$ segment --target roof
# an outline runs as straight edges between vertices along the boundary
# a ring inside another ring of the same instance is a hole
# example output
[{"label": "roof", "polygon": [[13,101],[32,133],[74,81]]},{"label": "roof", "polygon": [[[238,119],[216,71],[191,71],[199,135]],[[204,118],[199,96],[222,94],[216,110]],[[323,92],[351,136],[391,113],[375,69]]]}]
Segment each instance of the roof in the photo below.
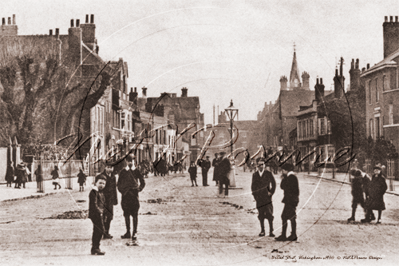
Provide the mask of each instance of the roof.
[{"label": "roof", "polygon": [[397,62],[394,61],[395,58],[399,57],[399,49],[398,49],[384,59],[367,70],[361,74],[361,77],[366,76],[370,74],[386,67],[395,67],[397,66]]}]

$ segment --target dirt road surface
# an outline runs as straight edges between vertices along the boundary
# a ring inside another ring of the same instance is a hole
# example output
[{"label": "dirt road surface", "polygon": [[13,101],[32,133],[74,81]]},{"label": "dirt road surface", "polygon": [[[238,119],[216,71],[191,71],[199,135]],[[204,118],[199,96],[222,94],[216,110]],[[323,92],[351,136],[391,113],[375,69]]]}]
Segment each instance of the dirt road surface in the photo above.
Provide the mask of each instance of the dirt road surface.
[{"label": "dirt road surface", "polygon": [[[230,191],[229,198],[218,198],[216,185],[212,181],[210,186],[203,187],[198,176],[199,187],[191,187],[188,174],[180,174],[163,177],[150,177],[146,180],[147,184],[140,196],[141,205],[138,231],[139,247],[126,246],[126,240],[119,238],[126,232],[120,204],[115,207],[115,213],[110,232],[115,237],[111,240],[102,240],[101,249],[107,252],[103,257],[90,255],[92,225],[89,219],[48,219],[67,212],[87,210],[89,186],[84,193],[76,191],[56,194],[41,198],[1,203],[0,214],[0,265],[267,265],[287,265],[287,263],[325,265],[395,265],[398,259],[399,229],[399,196],[385,195],[385,201],[387,210],[383,212],[382,224],[359,224],[364,215],[359,206],[355,223],[348,224],[346,220],[351,215],[351,201],[350,186],[319,179],[302,174],[298,174],[300,186],[300,202],[297,210],[298,216],[298,242],[277,242],[271,237],[258,237],[260,230],[255,203],[250,191],[252,173],[238,171],[236,177],[237,188]],[[282,192],[279,186],[280,176],[276,174],[277,188],[273,198],[274,206],[274,222],[276,237],[281,233]]]}]

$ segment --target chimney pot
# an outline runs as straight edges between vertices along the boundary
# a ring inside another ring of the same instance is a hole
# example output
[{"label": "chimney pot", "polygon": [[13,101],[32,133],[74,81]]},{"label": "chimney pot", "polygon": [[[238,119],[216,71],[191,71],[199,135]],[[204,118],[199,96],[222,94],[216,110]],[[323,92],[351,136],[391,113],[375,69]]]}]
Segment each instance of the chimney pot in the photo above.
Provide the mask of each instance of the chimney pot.
[{"label": "chimney pot", "polygon": [[390,16],[390,22],[393,22],[393,16]]},{"label": "chimney pot", "polygon": [[362,69],[362,71],[363,73],[366,69],[364,66]]},{"label": "chimney pot", "polygon": [[70,22],[70,27],[73,28],[74,26],[74,20],[72,18]]},{"label": "chimney pot", "polygon": [[134,92],[137,92],[137,87],[134,87]]},{"label": "chimney pot", "polygon": [[16,16],[14,13],[12,18],[13,18],[12,24],[13,23],[14,26],[16,23]]},{"label": "chimney pot", "polygon": [[59,35],[59,28],[56,28],[55,31],[57,38]]},{"label": "chimney pot", "polygon": [[5,25],[6,21],[5,18],[2,18],[2,25]]},{"label": "chimney pot", "polygon": [[145,87],[143,87],[142,90],[143,97],[146,97],[147,96],[147,92],[146,94],[147,91],[147,88]]},{"label": "chimney pot", "polygon": [[319,84],[319,78],[316,78],[316,84]]},{"label": "chimney pot", "polygon": [[86,14],[86,19],[85,23],[89,23],[89,16],[90,15]]},{"label": "chimney pot", "polygon": [[76,27],[79,27],[80,25],[80,19],[77,19],[76,22]]},{"label": "chimney pot", "polygon": [[51,28],[49,31],[49,35],[52,36],[53,34],[53,32]]},{"label": "chimney pot", "polygon": [[187,97],[187,93],[188,89],[185,87],[184,87],[180,90],[182,90],[182,93],[181,97]]},{"label": "chimney pot", "polygon": [[398,16],[395,16],[395,22],[398,22]]},{"label": "chimney pot", "polygon": [[11,25],[11,17],[8,17],[8,25]]},{"label": "chimney pot", "polygon": [[386,16],[384,18],[386,23],[387,21],[388,23],[388,16]]},{"label": "chimney pot", "polygon": [[324,79],[320,78],[320,84],[323,84],[323,80]]},{"label": "chimney pot", "polygon": [[356,58],[355,69],[359,69],[359,59],[357,59]]},{"label": "chimney pot", "polygon": [[367,67],[368,70],[370,68],[370,64],[368,62]]},{"label": "chimney pot", "polygon": [[93,24],[94,22],[94,14],[91,14],[91,22],[89,23]]}]

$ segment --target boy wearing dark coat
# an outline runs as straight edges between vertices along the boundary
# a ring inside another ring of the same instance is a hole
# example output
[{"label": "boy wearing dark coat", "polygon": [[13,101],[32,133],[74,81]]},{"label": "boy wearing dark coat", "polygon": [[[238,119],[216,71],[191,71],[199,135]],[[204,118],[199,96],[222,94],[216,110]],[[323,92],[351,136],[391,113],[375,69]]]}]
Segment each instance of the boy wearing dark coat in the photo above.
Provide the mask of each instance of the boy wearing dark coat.
[{"label": "boy wearing dark coat", "polygon": [[353,169],[350,171],[350,175],[354,177],[351,180],[351,193],[353,198],[352,199],[352,214],[350,218],[349,217],[348,222],[355,221],[355,215],[357,207],[360,203],[360,205],[364,210],[365,212],[365,205],[364,194],[366,191],[366,187],[368,182],[368,178],[367,177],[363,177],[361,171],[359,170]]},{"label": "boy wearing dark coat", "polygon": [[81,168],[79,170],[78,176],[77,174],[79,186],[79,191],[83,192],[84,190],[84,185],[86,181],[86,176],[83,172]]},{"label": "boy wearing dark coat", "polygon": [[105,203],[105,198],[103,193],[103,189],[106,184],[106,177],[101,174],[95,177],[95,185],[89,194],[89,213],[88,217],[92,220],[93,225],[92,244],[91,255],[104,255],[105,253],[100,250],[100,242],[104,232],[103,215]]},{"label": "boy wearing dark coat", "polygon": [[117,190],[116,179],[113,167],[111,163],[106,163],[105,168],[102,174],[107,178],[107,182],[104,188],[105,203],[104,216],[103,214],[104,222],[104,228],[105,230],[103,238],[106,239],[111,239],[114,237],[113,236],[109,234],[110,225],[112,220],[113,220],[113,206],[118,204],[117,197]]},{"label": "boy wearing dark coat", "polygon": [[216,187],[218,184],[218,179],[219,181],[218,174],[218,165],[219,161],[220,161],[218,157],[220,155],[217,153],[215,153],[215,157],[212,161],[212,165],[214,168],[213,177],[213,181],[217,182],[216,183]]},{"label": "boy wearing dark coat", "polygon": [[203,186],[209,186],[207,182],[208,182],[208,172],[211,166],[211,164],[209,160],[209,156],[206,156],[206,160],[201,160],[199,166],[201,167],[201,171],[203,179],[202,180]]},{"label": "boy wearing dark coat", "polygon": [[[282,201],[285,205],[281,216],[283,225],[282,228],[282,234],[275,239],[278,241],[297,241],[296,226],[296,208],[299,202],[299,189],[298,180],[296,176],[293,171],[294,167],[292,164],[286,163],[281,167],[283,172],[282,179],[280,186],[284,193],[284,197]],[[289,219],[291,222],[291,227],[292,231],[290,236],[287,239],[286,234],[288,224],[287,223]]]},{"label": "boy wearing dark coat", "polygon": [[197,168],[194,162],[195,161],[191,161],[190,163],[190,167],[189,167],[188,171],[190,175],[190,179],[192,184],[192,188],[194,185],[194,183],[196,187],[197,185],[198,187],[196,179],[197,175]]},{"label": "boy wearing dark coat", "polygon": [[374,174],[372,178],[367,187],[368,193],[368,197],[365,204],[367,211],[365,219],[360,220],[363,223],[368,223],[372,221],[373,215],[373,210],[378,210],[378,218],[376,223],[379,224],[381,223],[381,219],[382,211],[385,210],[385,205],[383,197],[387,189],[387,185],[385,180],[385,176],[381,172],[381,168],[378,166],[374,166]]},{"label": "boy wearing dark coat", "polygon": [[[121,236],[124,239],[132,237],[133,241],[137,240],[138,213],[140,207],[139,200],[139,193],[144,189],[145,185],[145,181],[139,170],[134,166],[132,157],[129,154],[125,159],[127,163],[127,167],[120,172],[117,186],[119,191],[122,195],[122,199],[121,204],[125,221],[127,231],[125,235]],[[133,219],[133,232],[131,236],[130,229],[130,215]]]},{"label": "boy wearing dark coat", "polygon": [[275,191],[276,187],[276,183],[272,173],[264,169],[265,164],[263,159],[258,162],[258,171],[254,172],[252,176],[252,180],[251,189],[256,202],[256,206],[258,210],[258,218],[260,222],[261,227],[261,231],[259,236],[265,236],[264,219],[266,218],[269,223],[269,236],[274,237],[273,230],[273,212],[272,197]]},{"label": "boy wearing dark coat", "polygon": [[225,187],[225,192],[224,196],[226,197],[228,196],[229,184],[230,186],[229,174],[231,170],[231,165],[229,159],[228,159],[224,157],[226,153],[225,152],[221,152],[220,155],[220,160],[218,164],[219,187],[219,196],[222,196],[223,188],[224,185]]}]

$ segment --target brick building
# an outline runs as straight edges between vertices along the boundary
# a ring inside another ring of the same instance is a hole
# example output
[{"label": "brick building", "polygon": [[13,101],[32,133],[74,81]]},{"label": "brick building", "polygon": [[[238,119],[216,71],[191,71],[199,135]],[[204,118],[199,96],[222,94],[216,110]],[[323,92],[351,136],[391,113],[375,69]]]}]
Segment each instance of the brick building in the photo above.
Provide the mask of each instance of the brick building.
[{"label": "brick building", "polygon": [[399,27],[398,16],[396,16],[394,21],[392,15],[389,20],[386,16],[383,25],[383,60],[371,67],[367,64],[367,69],[362,69],[361,78],[365,85],[366,91],[366,112],[367,134],[375,140],[380,137],[384,137],[386,140],[390,140],[399,152],[399,82]]}]

